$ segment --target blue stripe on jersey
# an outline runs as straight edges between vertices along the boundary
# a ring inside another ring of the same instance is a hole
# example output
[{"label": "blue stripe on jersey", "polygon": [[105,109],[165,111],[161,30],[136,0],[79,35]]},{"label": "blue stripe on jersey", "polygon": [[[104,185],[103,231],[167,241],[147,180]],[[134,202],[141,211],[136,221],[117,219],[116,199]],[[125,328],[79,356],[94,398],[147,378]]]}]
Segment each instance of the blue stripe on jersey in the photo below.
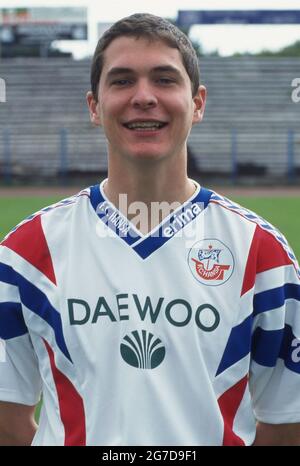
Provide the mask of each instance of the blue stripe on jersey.
[{"label": "blue stripe on jersey", "polygon": [[274,330],[265,330],[259,327],[254,332],[252,340],[252,357],[255,362],[266,367],[275,367],[278,358],[283,359],[285,366],[292,371],[300,374],[300,358],[299,354],[300,340],[294,336],[291,326],[285,325],[284,329]]},{"label": "blue stripe on jersey", "polygon": [[258,327],[253,334],[252,339],[252,351],[251,349],[252,358],[255,362],[261,365],[269,367],[274,367],[278,358],[282,342],[283,334],[283,329],[275,330],[265,330],[259,327]]},{"label": "blue stripe on jersey", "polygon": [[250,352],[251,342],[252,319],[254,318],[250,315],[240,324],[232,329],[224,352],[219,366],[217,371],[216,376],[218,375],[234,364],[239,361],[246,356]]},{"label": "blue stripe on jersey", "polygon": [[3,340],[7,340],[13,338],[29,333],[28,332],[23,316],[22,311],[22,307],[20,303],[8,302],[2,302],[0,305],[0,336]]},{"label": "blue stripe on jersey", "polygon": [[[140,243],[135,246],[133,246],[133,248],[138,255],[143,259],[147,258],[148,257],[155,251],[161,247],[169,238],[163,237],[161,235],[161,229],[160,227],[158,234],[157,232],[157,236],[149,237],[145,240],[140,242]],[[151,238],[151,241],[148,240]]]},{"label": "blue stripe on jersey", "polygon": [[253,303],[254,309],[254,315],[267,311],[281,307],[284,303],[286,299],[294,299],[300,301],[300,285],[288,283],[280,287],[258,293],[254,297]]},{"label": "blue stripe on jersey", "polygon": [[198,195],[190,202],[197,203],[203,203],[203,210],[207,207],[213,192],[203,187],[201,187],[199,192]]},{"label": "blue stripe on jersey", "polygon": [[72,362],[72,360],[68,351],[64,338],[61,319],[60,315],[56,309],[51,305],[45,294],[13,269],[12,267],[0,263],[0,281],[11,285],[18,286],[20,295],[21,301],[25,306],[44,320],[51,326],[54,332],[57,345],[65,356]]}]

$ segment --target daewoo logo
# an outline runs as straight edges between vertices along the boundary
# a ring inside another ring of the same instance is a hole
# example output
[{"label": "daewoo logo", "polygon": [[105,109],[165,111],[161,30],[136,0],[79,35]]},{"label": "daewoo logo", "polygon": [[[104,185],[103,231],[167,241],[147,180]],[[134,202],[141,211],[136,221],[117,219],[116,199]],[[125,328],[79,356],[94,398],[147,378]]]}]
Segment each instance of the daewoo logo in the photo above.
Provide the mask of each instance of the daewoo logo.
[{"label": "daewoo logo", "polygon": [[113,324],[120,322],[129,320],[136,317],[143,321],[147,321],[154,324],[162,318],[175,327],[183,327],[193,322],[204,332],[212,332],[217,328],[220,322],[220,314],[216,308],[208,303],[192,305],[187,300],[180,298],[174,299],[170,301],[163,297],[155,298],[146,295],[142,297],[135,294],[121,293],[114,296],[110,296],[110,299],[103,296],[99,297],[97,303],[93,305],[82,299],[74,298],[67,299],[70,325],[75,325],[96,324],[103,320],[109,321]]},{"label": "daewoo logo", "polygon": [[156,337],[151,333],[144,330],[140,332],[134,330],[130,335],[126,335],[123,339],[123,341],[120,346],[120,350],[123,360],[128,364],[136,368],[143,369],[153,369],[157,367],[161,364],[165,357],[166,350],[160,339]]}]

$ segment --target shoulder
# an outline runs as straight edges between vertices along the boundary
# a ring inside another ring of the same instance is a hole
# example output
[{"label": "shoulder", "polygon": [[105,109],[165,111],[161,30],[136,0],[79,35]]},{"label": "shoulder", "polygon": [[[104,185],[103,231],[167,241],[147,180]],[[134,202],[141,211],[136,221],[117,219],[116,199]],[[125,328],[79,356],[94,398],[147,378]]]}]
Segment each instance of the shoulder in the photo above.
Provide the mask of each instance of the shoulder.
[{"label": "shoulder", "polygon": [[210,203],[220,208],[223,212],[245,221],[251,224],[257,225],[264,230],[269,231],[277,232],[277,234],[281,234],[280,233],[277,228],[265,219],[256,213],[229,199],[213,191],[210,199]]},{"label": "shoulder", "polygon": [[292,265],[300,279],[300,270],[296,257],[284,235],[281,231],[265,219],[256,213],[227,198],[220,195],[213,191],[210,200],[210,204],[218,209],[223,216],[228,218],[228,221],[233,221],[233,219],[238,223],[243,223],[247,227],[253,229],[251,247],[249,253],[249,260],[255,264],[257,272],[265,270],[268,268],[273,268],[286,265]]},{"label": "shoulder", "polygon": [[287,245],[287,241],[282,233],[273,225],[265,219],[256,213],[229,199],[220,195],[213,191],[210,200],[210,204],[217,206],[226,216],[226,214],[237,219],[239,219],[250,226],[254,227],[257,231],[257,235],[263,240],[273,237],[282,245]]},{"label": "shoulder", "polygon": [[63,217],[68,215],[75,208],[82,203],[82,199],[89,199],[90,195],[90,188],[86,188],[75,195],[71,196],[51,205],[47,206],[32,214],[18,224],[6,235],[0,245],[8,246],[15,241],[24,240],[25,238],[42,229],[42,221],[45,219],[51,219],[52,216],[57,216]]},{"label": "shoulder", "polygon": [[[26,275],[28,266],[29,265],[40,271],[55,284],[55,276],[52,263],[51,253],[49,249],[49,239],[52,233],[54,234],[60,227],[68,228],[70,215],[76,210],[89,202],[90,189],[88,188],[73,196],[62,200],[52,205],[46,207],[36,212],[25,219],[9,232],[0,244],[0,262],[8,274],[11,265]],[[45,222],[47,226],[45,229]]]}]

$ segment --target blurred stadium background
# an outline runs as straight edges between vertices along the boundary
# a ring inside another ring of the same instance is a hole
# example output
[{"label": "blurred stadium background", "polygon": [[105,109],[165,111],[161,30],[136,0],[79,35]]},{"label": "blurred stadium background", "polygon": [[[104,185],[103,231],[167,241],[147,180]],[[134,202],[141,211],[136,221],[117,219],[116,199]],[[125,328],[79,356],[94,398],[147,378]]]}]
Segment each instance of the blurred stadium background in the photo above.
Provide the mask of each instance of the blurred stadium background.
[{"label": "blurred stadium background", "polygon": [[[50,199],[42,197],[52,194],[52,190],[34,191],[33,198],[23,199],[27,191],[16,191],[19,186],[52,186],[58,197],[95,182],[106,175],[107,163],[105,136],[102,131],[91,126],[85,100],[86,93],[89,89],[89,75],[91,59],[75,60],[70,55],[52,47],[61,39],[82,40],[87,38],[87,12],[85,8],[13,8],[0,10],[0,222],[0,236],[24,215],[46,204]],[[255,55],[238,55],[223,57],[217,53],[203,54],[199,45],[201,78],[208,89],[208,100],[205,118],[202,124],[193,127],[189,140],[189,174],[208,186],[224,186],[217,190],[237,196],[243,195],[243,187],[248,187],[247,195],[262,195],[271,199],[270,203],[259,198],[253,206],[253,200],[243,197],[242,202],[270,219],[290,237],[281,220],[289,211],[294,248],[298,248],[296,234],[300,233],[300,188],[300,130],[299,123],[300,99],[300,41],[276,53],[263,52]],[[192,24],[237,23],[277,23],[300,24],[300,10],[263,13],[263,11],[246,12],[179,11],[175,23],[187,32]],[[99,34],[110,25],[98,24]],[[268,191],[257,191],[258,186],[268,187]],[[271,202],[275,195],[278,202]],[[13,199],[19,199],[14,205]]]}]

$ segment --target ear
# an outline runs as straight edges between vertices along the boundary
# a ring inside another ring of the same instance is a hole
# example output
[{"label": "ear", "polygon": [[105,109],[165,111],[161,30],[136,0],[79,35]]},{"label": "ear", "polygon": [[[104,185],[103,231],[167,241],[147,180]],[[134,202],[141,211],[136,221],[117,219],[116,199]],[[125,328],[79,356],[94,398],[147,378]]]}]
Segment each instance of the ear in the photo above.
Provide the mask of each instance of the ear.
[{"label": "ear", "polygon": [[194,106],[194,111],[193,115],[192,124],[194,124],[202,121],[204,114],[207,92],[205,86],[201,85],[200,85],[196,94],[193,98]]},{"label": "ear", "polygon": [[94,99],[93,93],[90,90],[88,93],[87,91],[86,99],[89,110],[90,115],[90,119],[93,125],[97,126],[101,126],[100,109],[99,102]]}]

